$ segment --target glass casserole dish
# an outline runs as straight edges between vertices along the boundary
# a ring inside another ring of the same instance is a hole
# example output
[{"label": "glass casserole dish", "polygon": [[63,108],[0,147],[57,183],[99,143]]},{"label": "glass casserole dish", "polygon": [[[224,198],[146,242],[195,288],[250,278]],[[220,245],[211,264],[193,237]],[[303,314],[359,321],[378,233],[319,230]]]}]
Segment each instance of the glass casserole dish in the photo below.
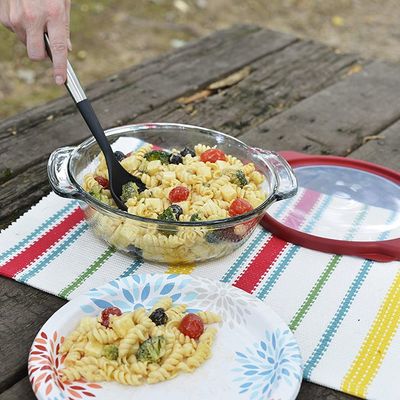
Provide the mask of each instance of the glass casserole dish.
[{"label": "glass casserole dish", "polygon": [[86,219],[95,234],[109,244],[120,250],[143,258],[150,261],[172,264],[182,264],[198,262],[214,259],[229,254],[244,244],[251,235],[255,227],[272,203],[293,196],[297,190],[297,181],[289,164],[278,154],[249,146],[235,138],[217,131],[189,125],[166,123],[146,124],[128,125],[107,130],[106,134],[113,149],[117,150],[135,143],[151,144],[157,148],[169,150],[175,148],[193,147],[198,144],[215,147],[240,160],[245,164],[253,163],[256,170],[264,176],[263,189],[266,193],[266,198],[262,203],[247,213],[222,219],[194,221],[163,221],[131,214],[103,203],[83,189],[83,179],[86,173],[94,170],[98,164],[99,148],[94,138],[90,138],[75,147],[65,147],[55,150],[50,157],[48,164],[48,173],[50,182],[54,192],[63,197],[77,199]]}]

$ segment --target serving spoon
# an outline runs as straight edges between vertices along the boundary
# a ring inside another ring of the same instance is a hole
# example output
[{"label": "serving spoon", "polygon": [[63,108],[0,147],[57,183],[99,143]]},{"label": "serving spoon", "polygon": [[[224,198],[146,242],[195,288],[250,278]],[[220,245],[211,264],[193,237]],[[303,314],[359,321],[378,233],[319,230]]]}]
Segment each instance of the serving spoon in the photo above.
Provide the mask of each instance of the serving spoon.
[{"label": "serving spoon", "polygon": [[[146,186],[139,178],[132,175],[124,169],[116,157],[109,143],[102,127],[93,108],[84,91],[71,65],[67,60],[67,79],[65,85],[69,93],[73,99],[79,111],[97,142],[105,157],[109,178],[109,188],[112,196],[119,209],[124,211],[128,210],[121,198],[123,185],[132,182],[136,184],[139,192],[145,190]],[[52,61],[52,56],[50,48],[50,42],[47,33],[45,33],[45,43],[48,56]]]}]

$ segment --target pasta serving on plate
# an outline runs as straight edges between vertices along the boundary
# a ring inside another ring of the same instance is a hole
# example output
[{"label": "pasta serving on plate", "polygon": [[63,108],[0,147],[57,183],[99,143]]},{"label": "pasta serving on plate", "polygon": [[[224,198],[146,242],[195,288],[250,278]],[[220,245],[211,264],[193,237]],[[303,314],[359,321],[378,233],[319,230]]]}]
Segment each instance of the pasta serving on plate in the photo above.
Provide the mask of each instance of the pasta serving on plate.
[{"label": "pasta serving on plate", "polygon": [[64,354],[64,364],[65,368],[61,371],[64,381],[72,381],[82,379],[89,381],[115,381],[122,384],[138,386],[146,383],[156,383],[174,378],[180,372],[192,372],[208,359],[211,355],[211,348],[217,331],[215,327],[208,325],[220,322],[220,316],[210,311],[202,311],[195,314],[186,312],[186,304],[173,305],[171,297],[164,297],[159,300],[150,312],[143,308],[139,308],[131,312],[122,313],[116,306],[105,309],[98,317],[84,317],[80,322],[77,328],[66,338],[61,347],[60,352]]}]

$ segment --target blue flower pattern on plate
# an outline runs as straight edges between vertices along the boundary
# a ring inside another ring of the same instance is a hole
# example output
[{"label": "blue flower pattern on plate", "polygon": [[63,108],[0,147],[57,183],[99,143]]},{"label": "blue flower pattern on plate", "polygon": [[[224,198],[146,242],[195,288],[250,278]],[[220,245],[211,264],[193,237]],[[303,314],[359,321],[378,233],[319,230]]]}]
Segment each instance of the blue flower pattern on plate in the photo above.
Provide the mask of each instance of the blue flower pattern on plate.
[{"label": "blue flower pattern on plate", "polygon": [[93,315],[108,307],[118,307],[124,312],[141,307],[149,309],[161,298],[166,296],[170,296],[174,302],[181,302],[189,305],[188,312],[196,312],[200,310],[196,308],[190,308],[190,305],[196,298],[198,294],[193,291],[182,293],[182,289],[188,284],[191,278],[172,274],[157,277],[151,274],[137,274],[130,277],[117,279],[102,287],[91,289],[87,294],[92,302],[81,305],[81,309],[84,313]]},{"label": "blue flower pattern on plate", "polygon": [[298,346],[289,330],[265,331],[265,339],[253,344],[252,348],[246,347],[244,351],[236,352],[236,360],[241,366],[232,370],[238,376],[234,379],[239,385],[239,394],[247,393],[250,400],[270,400],[276,389],[282,385],[290,386],[298,385],[302,378],[302,373],[300,365],[301,361]]}]

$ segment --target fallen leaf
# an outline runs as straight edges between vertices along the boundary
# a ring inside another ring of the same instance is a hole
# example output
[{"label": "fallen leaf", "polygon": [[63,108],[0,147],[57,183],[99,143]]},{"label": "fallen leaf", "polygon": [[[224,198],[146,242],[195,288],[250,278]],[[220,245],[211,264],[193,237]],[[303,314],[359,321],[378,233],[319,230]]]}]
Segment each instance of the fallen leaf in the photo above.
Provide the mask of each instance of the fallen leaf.
[{"label": "fallen leaf", "polygon": [[82,60],[86,59],[87,55],[87,52],[85,50],[81,50],[79,51],[78,51],[77,55],[78,59]]},{"label": "fallen leaf", "polygon": [[186,106],[185,105],[184,109],[186,113],[191,114],[189,113],[193,112],[194,108],[194,105],[192,104],[190,104]]},{"label": "fallen leaf", "polygon": [[175,0],[174,3],[173,2],[175,8],[179,10],[179,11],[183,13],[187,13],[188,12],[190,8],[188,4],[185,1],[181,0]]},{"label": "fallen leaf", "polygon": [[177,39],[172,39],[170,42],[171,47],[174,48],[179,48],[184,46],[187,42],[185,40]]},{"label": "fallen leaf", "polygon": [[333,16],[331,20],[332,24],[336,27],[340,27],[344,26],[345,22],[343,17],[337,16]]},{"label": "fallen leaf", "polygon": [[220,80],[213,83],[208,86],[208,89],[212,90],[216,90],[229,87],[232,86],[236,84],[247,77],[250,73],[252,69],[248,66],[236,72],[223,79]]},{"label": "fallen leaf", "polygon": [[177,100],[178,103],[186,105],[194,102],[202,100],[206,98],[212,94],[212,91],[207,89],[194,93],[193,95],[186,97],[182,97]]},{"label": "fallen leaf", "polygon": [[386,137],[382,134],[378,134],[380,135],[375,135],[367,136],[363,138],[363,144],[364,144],[370,141],[375,140],[384,140],[385,138]]},{"label": "fallen leaf", "polygon": [[356,64],[349,68],[349,69],[346,74],[348,76],[353,75],[353,74],[361,72],[363,69],[363,68],[360,64]]}]

